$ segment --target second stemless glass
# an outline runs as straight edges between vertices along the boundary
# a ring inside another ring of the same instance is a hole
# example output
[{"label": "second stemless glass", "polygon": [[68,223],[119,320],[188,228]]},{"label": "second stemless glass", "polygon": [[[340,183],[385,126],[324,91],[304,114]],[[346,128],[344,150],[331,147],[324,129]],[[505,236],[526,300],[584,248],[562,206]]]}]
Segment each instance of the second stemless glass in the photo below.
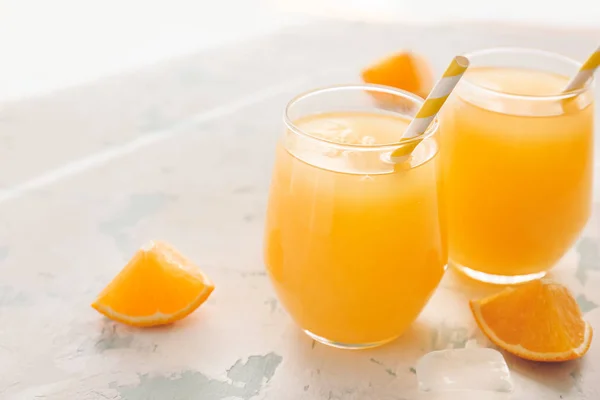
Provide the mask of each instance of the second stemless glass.
[{"label": "second stemless glass", "polygon": [[[439,200],[437,122],[424,134],[409,163],[397,168],[387,161],[389,153],[398,147],[397,142],[410,119],[422,103],[421,99],[406,92],[371,85],[326,88],[298,96],[288,105],[285,116],[286,130],[277,148],[266,221],[265,260],[271,279],[282,303],[300,327],[313,338],[326,344],[346,348],[362,348],[380,345],[400,336],[416,318],[439,283],[446,263],[446,248]],[[404,105],[403,112],[380,109],[385,104]]]},{"label": "second stemless glass", "polygon": [[561,258],[574,243],[583,229],[591,213],[593,156],[593,96],[591,83],[583,89],[561,94],[570,77],[575,75],[581,64],[557,54],[527,49],[499,48],[467,54],[472,66],[446,104],[441,116],[442,134],[443,183],[447,205],[449,250],[450,263],[473,278],[493,283],[510,284],[539,278]]}]

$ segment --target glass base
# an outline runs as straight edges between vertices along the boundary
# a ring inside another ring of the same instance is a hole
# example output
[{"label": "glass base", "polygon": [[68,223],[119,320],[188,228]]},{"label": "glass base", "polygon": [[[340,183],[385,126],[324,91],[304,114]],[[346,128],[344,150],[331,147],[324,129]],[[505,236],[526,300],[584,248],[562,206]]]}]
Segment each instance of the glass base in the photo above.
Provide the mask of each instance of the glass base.
[{"label": "glass base", "polygon": [[396,336],[391,338],[376,342],[364,343],[344,343],[333,341],[327,339],[317,335],[307,330],[303,330],[307,335],[316,341],[325,345],[332,347],[341,349],[354,350],[360,350],[373,348],[381,346],[396,340],[400,336]]},{"label": "glass base", "polygon": [[545,271],[523,275],[499,275],[484,273],[450,261],[450,265],[470,278],[479,281],[491,284],[502,285],[512,285],[519,284],[543,278],[548,273]]}]

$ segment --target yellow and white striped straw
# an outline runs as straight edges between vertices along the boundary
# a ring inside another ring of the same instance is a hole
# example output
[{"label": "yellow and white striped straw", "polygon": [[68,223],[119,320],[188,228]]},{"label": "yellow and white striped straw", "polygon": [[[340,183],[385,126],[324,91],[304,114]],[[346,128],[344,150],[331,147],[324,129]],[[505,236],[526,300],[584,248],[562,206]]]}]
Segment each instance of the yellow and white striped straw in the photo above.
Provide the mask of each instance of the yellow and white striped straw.
[{"label": "yellow and white striped straw", "polygon": [[583,88],[587,82],[594,74],[596,70],[600,65],[600,45],[593,54],[592,53],[585,63],[582,66],[576,75],[573,77],[564,90],[566,92]]},{"label": "yellow and white striped straw", "polygon": [[[463,76],[469,65],[469,61],[466,57],[460,56],[456,56],[446,70],[441,78],[435,85],[416,115],[408,126],[401,139],[415,138],[424,133],[435,118],[450,94]],[[408,159],[411,153],[420,141],[415,141],[393,151],[390,158],[395,163],[403,162]]]}]

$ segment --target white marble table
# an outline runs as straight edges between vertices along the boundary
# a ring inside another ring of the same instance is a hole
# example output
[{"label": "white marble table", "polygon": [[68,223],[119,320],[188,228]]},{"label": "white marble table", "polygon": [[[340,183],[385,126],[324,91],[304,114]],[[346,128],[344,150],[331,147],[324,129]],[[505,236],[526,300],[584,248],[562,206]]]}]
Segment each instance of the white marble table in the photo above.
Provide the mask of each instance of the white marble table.
[{"label": "white marble table", "polygon": [[[490,345],[476,328],[466,302],[490,289],[472,285],[449,272],[420,318],[402,339],[380,349],[348,353],[319,345],[300,333],[280,306],[270,286],[261,259],[262,227],[274,144],[280,132],[282,106],[294,94],[320,84],[356,81],[359,67],[392,49],[412,48],[426,55],[439,73],[453,54],[480,47],[514,44],[552,49],[580,58],[597,45],[598,32],[534,31],[525,28],[468,26],[411,27],[327,22],[291,29],[239,46],[216,49],[156,66],[134,74],[107,79],[37,99],[0,105],[0,399],[230,400],[234,399],[407,400],[417,398],[414,364],[421,355],[435,349]],[[207,303],[187,319],[170,327],[137,330],[102,318],[88,305],[142,243],[152,239],[168,240],[203,267],[218,287]],[[584,360],[555,365],[529,363],[507,356],[517,387],[514,399],[567,399],[594,400],[600,398],[600,346],[597,338]],[[553,273],[573,290],[587,318],[600,333],[600,206],[595,206],[596,213],[582,240]]]}]

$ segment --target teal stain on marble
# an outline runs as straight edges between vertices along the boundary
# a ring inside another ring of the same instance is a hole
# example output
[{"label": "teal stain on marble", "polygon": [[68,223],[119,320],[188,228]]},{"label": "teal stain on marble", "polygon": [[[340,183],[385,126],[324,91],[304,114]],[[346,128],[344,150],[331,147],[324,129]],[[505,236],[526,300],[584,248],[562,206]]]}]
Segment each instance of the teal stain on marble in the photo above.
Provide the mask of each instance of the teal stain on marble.
[{"label": "teal stain on marble", "polygon": [[107,350],[116,349],[130,348],[133,341],[133,336],[128,336],[122,337],[116,336],[111,338],[100,339],[96,344],[96,348],[99,352],[103,352]]},{"label": "teal stain on marble", "polygon": [[120,386],[113,382],[110,387],[117,390],[122,400],[220,400],[239,399],[248,400],[255,396],[259,395],[261,391],[274,375],[276,370],[282,361],[282,357],[274,353],[263,355],[250,356],[246,362],[239,360],[227,371],[227,377],[231,381],[212,379],[197,371],[185,371],[180,374],[165,376],[153,376],[145,374],[139,376],[140,380],[139,384],[134,386]]},{"label": "teal stain on marble", "polygon": [[4,246],[0,246],[0,261],[1,261],[5,260],[8,256],[9,252],[8,247]]},{"label": "teal stain on marble", "polygon": [[267,272],[263,270],[264,271],[258,271],[242,272],[239,274],[243,277],[265,277],[267,276]]},{"label": "teal stain on marble", "polygon": [[173,121],[165,117],[161,110],[161,108],[157,107],[152,107],[147,110],[141,115],[141,119],[138,125],[138,130],[142,133],[161,130],[171,125]]},{"label": "teal stain on marble", "polygon": [[155,193],[143,194],[135,194],[131,196],[128,203],[124,209],[118,213],[111,219],[102,223],[101,228],[106,231],[111,232],[120,230],[134,226],[144,218],[154,214],[163,208],[169,201],[174,199],[174,197],[160,192]]},{"label": "teal stain on marble", "polygon": [[276,298],[270,298],[264,302],[264,304],[269,306],[271,314],[272,313],[273,313],[277,310],[278,302]]},{"label": "teal stain on marble", "polygon": [[589,271],[596,270],[600,270],[600,251],[598,241],[592,238],[587,237],[580,240],[576,247],[579,255],[579,259],[575,276],[584,286],[587,281]]},{"label": "teal stain on marble", "polygon": [[574,386],[578,393],[582,393],[582,376],[579,365],[578,363],[575,368],[568,374],[571,378]]},{"label": "teal stain on marble", "polygon": [[416,369],[414,367],[410,367],[409,370],[409,372],[413,374],[414,375],[416,375]]},{"label": "teal stain on marble", "polygon": [[134,338],[132,335],[119,335],[117,332],[117,327],[114,323],[110,325],[107,325],[103,328],[99,338],[95,344],[95,348],[101,353],[107,350],[117,349],[130,348]]},{"label": "teal stain on marble", "polygon": [[197,68],[192,68],[181,71],[178,75],[178,80],[181,86],[189,90],[190,87],[197,86],[200,84],[200,87],[206,86],[207,82],[209,83],[214,82],[212,83],[220,82],[224,83],[221,78],[217,75],[208,71],[204,68]]},{"label": "teal stain on marble", "polygon": [[282,361],[282,357],[274,353],[269,353],[264,356],[250,356],[245,364],[239,359],[227,372],[227,376],[234,382],[243,383],[245,389],[250,389],[251,392],[257,394],[263,383],[263,379],[270,380],[273,376],[277,368]]},{"label": "teal stain on marble", "polygon": [[233,189],[232,193],[235,194],[243,194],[252,193],[255,191],[255,187],[251,185],[242,185],[244,186],[240,186]]},{"label": "teal stain on marble", "polygon": [[175,168],[167,166],[164,166],[160,168],[161,173],[166,174],[164,175],[169,175],[173,173]]},{"label": "teal stain on marble", "polygon": [[577,296],[576,300],[582,312],[585,313],[593,310],[597,308],[598,306],[597,304],[592,301],[588,300],[584,294],[581,294]]},{"label": "teal stain on marble", "polygon": [[465,348],[467,341],[468,343],[469,337],[468,330],[463,327],[450,327],[443,323],[436,329],[433,329],[431,333],[431,350],[439,350],[451,348],[454,349]]},{"label": "teal stain on marble", "polygon": [[243,388],[234,386],[226,382],[213,380],[198,372],[190,371],[185,371],[179,375],[163,376],[152,376],[148,374],[140,375],[140,383],[136,386],[129,386],[123,387],[112,383],[110,387],[117,390],[123,400],[220,400],[230,398],[240,398],[244,392]]},{"label": "teal stain on marble", "polygon": [[145,218],[155,214],[164,208],[168,203],[177,197],[171,196],[160,192],[157,193],[137,194],[131,196],[127,205],[110,219],[101,223],[99,229],[102,233],[110,236],[114,239],[117,246],[124,254],[129,255],[132,250],[128,230],[136,225]]},{"label": "teal stain on marble", "polygon": [[395,377],[398,375],[390,368],[386,368],[383,362],[374,358],[370,358],[370,362],[371,362],[377,365],[384,367],[386,373],[391,376]]},{"label": "teal stain on marble", "polygon": [[6,285],[0,285],[0,307],[7,306],[5,307],[18,306],[25,306],[33,304],[33,302],[29,296],[25,293],[14,288],[14,287]]}]

